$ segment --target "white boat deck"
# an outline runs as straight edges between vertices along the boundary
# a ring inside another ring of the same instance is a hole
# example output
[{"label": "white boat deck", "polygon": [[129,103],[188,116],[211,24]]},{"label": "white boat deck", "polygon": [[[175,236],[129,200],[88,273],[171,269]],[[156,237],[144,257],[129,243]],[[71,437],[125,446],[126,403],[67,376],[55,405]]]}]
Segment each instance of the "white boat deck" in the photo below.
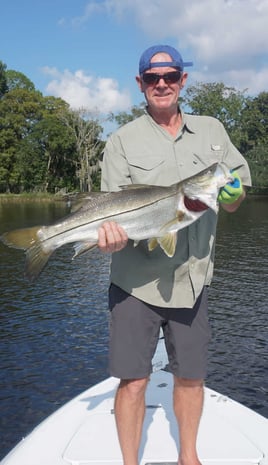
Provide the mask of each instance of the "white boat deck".
[{"label": "white boat deck", "polygon": [[[117,378],[110,378],[87,390],[61,408],[41,424],[2,461],[1,465],[62,465],[66,464],[77,465],[122,465],[121,453],[118,442],[113,411],[113,399],[118,382]],[[268,465],[268,420],[236,402],[213,391],[206,388],[204,410],[201,421],[198,439],[198,450],[203,465]],[[177,427],[172,408],[172,398],[173,380],[171,375],[164,370],[153,373],[147,390],[146,411],[140,455],[140,465],[177,465],[178,449]]]}]

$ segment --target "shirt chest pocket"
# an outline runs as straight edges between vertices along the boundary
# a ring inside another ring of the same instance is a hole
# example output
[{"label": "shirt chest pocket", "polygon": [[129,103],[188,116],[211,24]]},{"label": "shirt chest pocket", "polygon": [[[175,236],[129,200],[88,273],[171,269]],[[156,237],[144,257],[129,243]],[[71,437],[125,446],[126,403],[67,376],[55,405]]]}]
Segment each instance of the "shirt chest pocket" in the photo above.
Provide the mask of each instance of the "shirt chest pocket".
[{"label": "shirt chest pocket", "polygon": [[132,183],[137,184],[163,184],[163,174],[165,167],[165,161],[164,157],[160,155],[157,155],[152,158],[146,157],[137,157],[128,156],[127,158],[129,167],[129,171]]},{"label": "shirt chest pocket", "polygon": [[210,148],[210,153],[211,159],[213,159],[218,162],[218,163],[223,161],[224,157],[224,150],[222,146],[217,144],[212,144]]},{"label": "shirt chest pocket", "polygon": [[202,164],[206,167],[207,167],[214,163],[219,163],[223,162],[224,158],[224,150],[217,146],[217,149],[209,148],[204,152],[200,153],[197,151],[193,153],[193,163],[196,164]]}]

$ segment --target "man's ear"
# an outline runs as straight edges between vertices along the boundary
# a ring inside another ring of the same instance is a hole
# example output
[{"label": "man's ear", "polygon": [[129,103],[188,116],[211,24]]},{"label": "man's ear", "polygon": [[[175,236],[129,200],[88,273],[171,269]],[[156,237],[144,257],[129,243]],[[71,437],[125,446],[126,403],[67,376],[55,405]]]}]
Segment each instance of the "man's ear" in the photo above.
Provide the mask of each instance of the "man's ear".
[{"label": "man's ear", "polygon": [[139,75],[137,75],[136,78],[135,78],[139,88],[141,92],[144,92],[143,86],[143,82],[141,76]]},{"label": "man's ear", "polygon": [[182,89],[185,85],[188,77],[188,73],[184,72],[181,78],[180,83],[180,88]]}]

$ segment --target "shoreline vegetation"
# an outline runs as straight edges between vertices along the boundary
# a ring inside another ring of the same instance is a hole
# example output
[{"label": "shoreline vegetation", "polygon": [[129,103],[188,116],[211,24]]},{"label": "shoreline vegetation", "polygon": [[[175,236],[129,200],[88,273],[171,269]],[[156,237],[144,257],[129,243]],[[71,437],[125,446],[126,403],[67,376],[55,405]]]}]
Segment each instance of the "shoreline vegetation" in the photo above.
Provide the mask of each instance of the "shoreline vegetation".
[{"label": "shoreline vegetation", "polygon": [[28,201],[39,202],[67,202],[68,200],[68,194],[62,195],[52,194],[46,193],[48,194],[42,193],[23,193],[19,194],[8,193],[4,194],[0,194],[0,202],[24,202]]}]

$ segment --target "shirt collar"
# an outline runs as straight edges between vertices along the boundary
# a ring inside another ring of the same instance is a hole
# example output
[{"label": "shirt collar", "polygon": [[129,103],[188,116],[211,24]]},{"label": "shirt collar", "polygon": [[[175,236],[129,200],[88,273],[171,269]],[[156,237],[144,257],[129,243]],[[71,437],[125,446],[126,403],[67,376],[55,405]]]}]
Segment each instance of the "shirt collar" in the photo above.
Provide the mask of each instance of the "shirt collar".
[{"label": "shirt collar", "polygon": [[192,122],[191,118],[188,117],[191,116],[185,113],[181,110],[179,108],[182,118],[182,128],[190,133],[195,133],[195,129],[193,124],[191,124]]},{"label": "shirt collar", "polygon": [[[178,112],[181,113],[182,119],[182,130],[186,130],[190,133],[195,133],[195,129],[193,124],[191,124],[192,122],[191,118],[188,117],[191,116],[183,112],[183,109],[182,111],[178,105]],[[144,113],[151,118],[152,118],[148,111],[148,107],[146,106],[144,109]]]}]

